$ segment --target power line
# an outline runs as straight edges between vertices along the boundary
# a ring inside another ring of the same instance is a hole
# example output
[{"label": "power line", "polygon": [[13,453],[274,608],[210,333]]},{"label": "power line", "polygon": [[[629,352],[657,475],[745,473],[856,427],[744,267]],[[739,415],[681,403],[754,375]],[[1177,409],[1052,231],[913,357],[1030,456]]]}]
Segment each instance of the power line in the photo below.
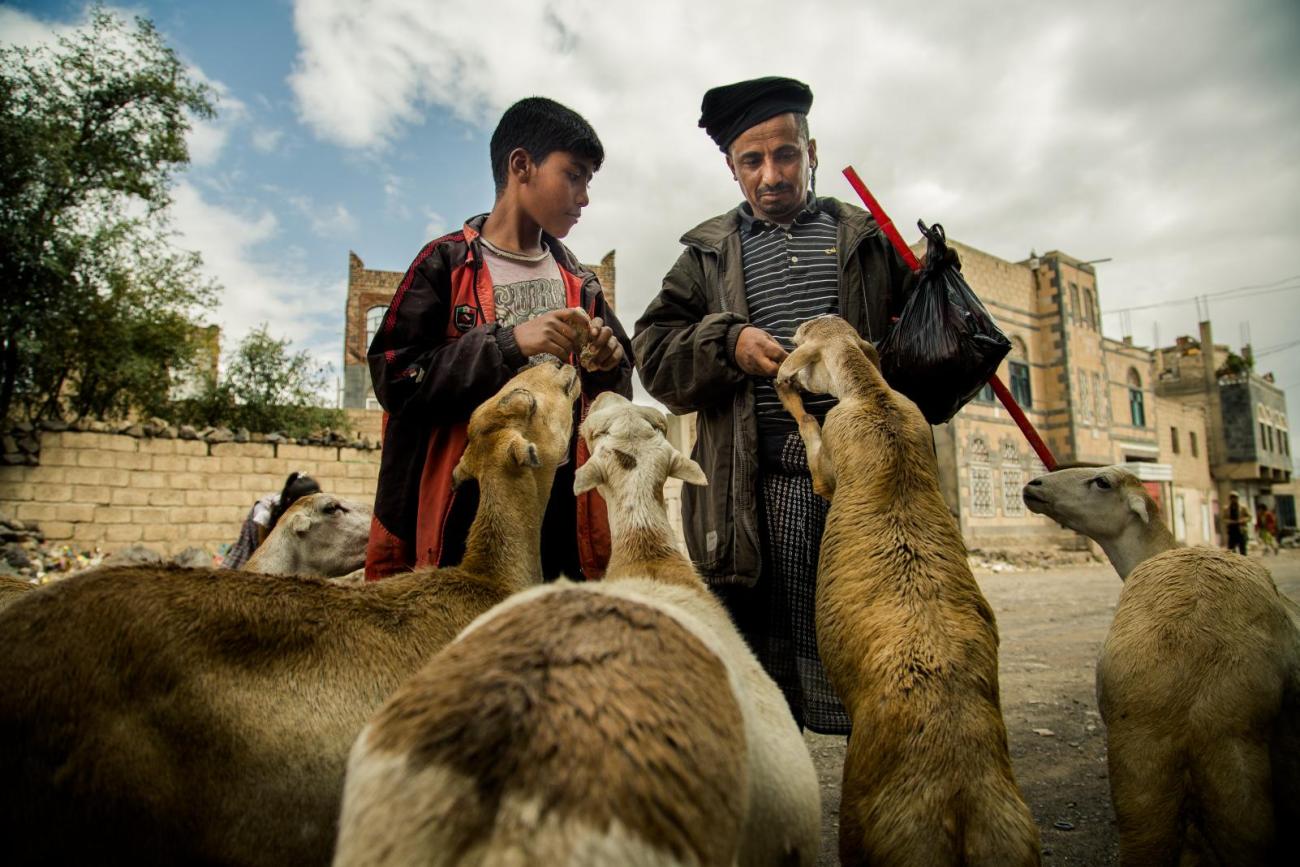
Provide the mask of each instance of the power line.
[{"label": "power line", "polygon": [[1110,315],[1194,303],[1198,303],[1198,299],[1211,299],[1232,297],[1233,299],[1252,297],[1300,289],[1300,282],[1291,283],[1300,280],[1300,274],[1292,276],[1268,283],[1244,286],[1233,289],[1190,297],[1105,311],[1104,315]]},{"label": "power line", "polygon": [[1292,341],[1263,349],[1253,354],[1256,358],[1282,351],[1298,345],[1300,345],[1300,339]]}]

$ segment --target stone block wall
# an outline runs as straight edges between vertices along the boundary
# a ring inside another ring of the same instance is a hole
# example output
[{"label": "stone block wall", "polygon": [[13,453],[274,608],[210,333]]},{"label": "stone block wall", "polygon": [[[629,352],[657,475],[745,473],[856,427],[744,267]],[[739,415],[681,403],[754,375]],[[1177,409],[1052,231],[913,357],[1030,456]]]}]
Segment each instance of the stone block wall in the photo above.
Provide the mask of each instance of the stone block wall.
[{"label": "stone block wall", "polygon": [[40,432],[39,465],[0,466],[0,511],[15,519],[38,524],[48,542],[110,551],[138,541],[168,556],[194,545],[215,553],[222,544],[234,543],[252,502],[267,493],[279,491],[290,471],[305,472],[318,480],[325,491],[369,506],[373,501],[381,453],[376,449],[261,442],[244,443],[143,437],[86,431]]}]

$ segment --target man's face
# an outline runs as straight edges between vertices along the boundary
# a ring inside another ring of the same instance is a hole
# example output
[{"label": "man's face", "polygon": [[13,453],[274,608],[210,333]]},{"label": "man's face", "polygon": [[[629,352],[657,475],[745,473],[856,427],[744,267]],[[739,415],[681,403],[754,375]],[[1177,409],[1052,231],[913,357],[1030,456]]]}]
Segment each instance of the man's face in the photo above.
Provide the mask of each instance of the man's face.
[{"label": "man's face", "polygon": [[774,223],[789,224],[803,208],[812,168],[816,165],[816,141],[805,141],[799,130],[799,125],[793,113],[773,117],[744,131],[729,147],[727,162],[755,216]]},{"label": "man's face", "polygon": [[540,225],[544,231],[556,238],[564,238],[579,220],[582,209],[589,204],[588,187],[594,174],[595,164],[593,160],[577,156],[567,151],[553,151],[540,163],[529,161],[527,180],[519,187],[519,202],[525,213]]}]

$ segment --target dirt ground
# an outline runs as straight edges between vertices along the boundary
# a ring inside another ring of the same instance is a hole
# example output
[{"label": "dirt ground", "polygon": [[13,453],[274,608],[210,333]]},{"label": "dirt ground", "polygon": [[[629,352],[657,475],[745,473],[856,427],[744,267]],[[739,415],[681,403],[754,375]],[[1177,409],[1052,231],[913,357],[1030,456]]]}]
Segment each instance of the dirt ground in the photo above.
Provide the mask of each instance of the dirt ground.
[{"label": "dirt ground", "polygon": [[[1044,865],[1105,865],[1118,863],[1118,844],[1107,780],[1105,730],[1098,714],[1094,692],[1094,665],[1111,621],[1121,584],[1110,565],[993,574],[977,572],[977,580],[996,612],[1001,639],[1000,678],[1003,711],[1016,778],[1041,831]],[[839,791],[845,739],[809,734],[805,736],[822,781],[823,847],[819,865],[837,865]],[[1300,601],[1300,551],[1290,550],[1258,560],[1272,572],[1280,591]]]}]

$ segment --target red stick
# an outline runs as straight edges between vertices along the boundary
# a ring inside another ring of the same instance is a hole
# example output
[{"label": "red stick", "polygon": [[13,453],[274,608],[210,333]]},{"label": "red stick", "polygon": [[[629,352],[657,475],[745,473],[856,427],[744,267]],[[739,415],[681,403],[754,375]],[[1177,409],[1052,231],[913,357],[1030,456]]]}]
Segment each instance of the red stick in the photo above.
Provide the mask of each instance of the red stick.
[{"label": "red stick", "polygon": [[[852,166],[844,168],[843,173],[850,184],[860,197],[896,250],[914,272],[921,270],[920,264],[880,204],[870,192]],[[989,381],[996,395],[1008,411],[1048,471],[1056,470],[1057,463],[1052,453],[996,372]]]}]

